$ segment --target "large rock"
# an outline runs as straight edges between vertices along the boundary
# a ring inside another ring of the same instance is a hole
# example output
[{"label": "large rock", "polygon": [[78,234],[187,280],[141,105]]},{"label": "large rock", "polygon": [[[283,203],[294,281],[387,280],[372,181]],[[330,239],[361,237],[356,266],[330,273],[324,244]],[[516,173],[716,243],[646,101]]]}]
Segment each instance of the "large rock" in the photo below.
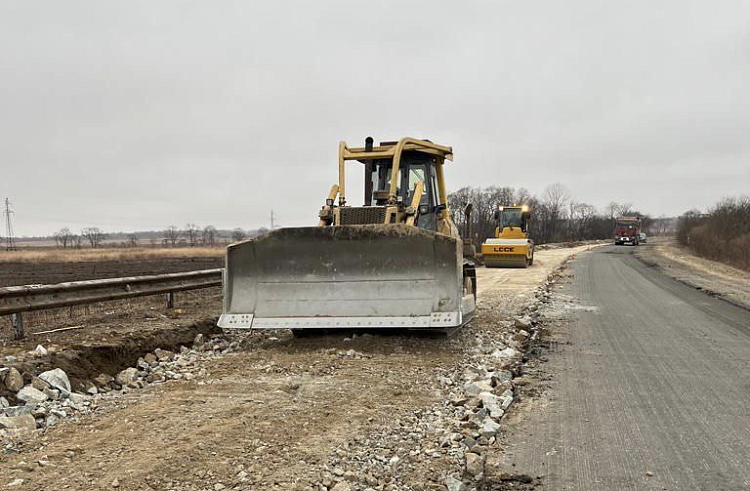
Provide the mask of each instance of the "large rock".
[{"label": "large rock", "polygon": [[88,380],[85,380],[81,382],[81,387],[85,393],[89,394],[90,395],[94,395],[98,393],[98,389],[97,387],[92,381]]},{"label": "large rock", "polygon": [[509,384],[513,380],[513,376],[511,372],[506,370],[500,370],[492,373],[492,381],[494,386],[501,385]]},{"label": "large rock", "polygon": [[28,385],[19,390],[16,395],[17,398],[27,403],[36,404],[46,401],[49,398],[46,394],[30,385]]},{"label": "large rock", "polygon": [[479,430],[481,435],[488,439],[495,436],[500,429],[500,425],[493,420],[489,416],[483,420]]},{"label": "large rock", "polygon": [[158,348],[157,349],[153,351],[159,361],[163,361],[164,362],[169,361],[173,358],[175,354],[171,351]]},{"label": "large rock", "polygon": [[3,380],[5,386],[8,390],[13,392],[17,392],[22,389],[24,385],[23,378],[20,372],[16,368],[12,367],[5,373]]},{"label": "large rock", "polygon": [[24,415],[28,414],[32,414],[36,408],[36,406],[32,404],[33,405],[14,406],[10,406],[6,408],[2,411],[5,416],[11,417]]},{"label": "large rock", "polygon": [[502,360],[512,360],[517,357],[518,357],[522,354],[513,348],[509,347],[502,350],[497,350],[493,352],[491,356],[494,358]]},{"label": "large rock", "polygon": [[479,398],[482,402],[482,407],[486,409],[491,417],[496,420],[502,418],[504,412],[507,407],[503,407],[503,400],[497,396],[488,392],[484,392],[479,395]]},{"label": "large rock", "polygon": [[447,491],[466,491],[467,488],[464,483],[460,480],[453,476],[448,476],[444,481]]},{"label": "large rock", "polygon": [[29,434],[36,430],[36,420],[30,413],[25,415],[15,416],[0,416],[0,429],[4,430],[6,433],[12,436],[21,436]]},{"label": "large rock", "polygon": [[102,373],[93,379],[94,383],[98,385],[100,387],[106,387],[112,382],[116,379],[109,375],[104,373]]},{"label": "large rock", "polygon": [[475,382],[471,382],[464,385],[464,390],[467,395],[472,396],[477,396],[483,392],[491,392],[493,388],[490,381],[477,381]]},{"label": "large rock", "polygon": [[0,410],[4,409],[10,406],[9,401],[4,397],[0,397]]},{"label": "large rock", "polygon": [[38,378],[46,382],[53,388],[59,390],[62,396],[65,397],[71,393],[71,385],[67,374],[61,368],[55,368],[57,369],[47,371],[40,374]]},{"label": "large rock", "polygon": [[126,386],[134,383],[137,379],[138,374],[138,370],[133,367],[129,367],[117,374],[116,380],[120,385]]},{"label": "large rock", "polygon": [[31,386],[37,389],[38,390],[43,391],[50,388],[49,384],[43,380],[37,377],[33,377],[31,381]]},{"label": "large rock", "polygon": [[345,481],[341,481],[331,488],[331,491],[351,491],[352,489],[351,485],[349,482]]},{"label": "large rock", "polygon": [[193,348],[198,350],[202,349],[205,342],[203,333],[198,333],[195,337],[193,343]]},{"label": "large rock", "polygon": [[518,343],[522,344],[529,340],[529,333],[525,330],[522,329],[513,335],[513,340]]},{"label": "large rock", "polygon": [[466,468],[467,473],[476,479],[481,479],[484,473],[484,458],[480,455],[472,452],[468,452],[465,454]]},{"label": "large rock", "polygon": [[74,404],[78,405],[84,403],[90,399],[90,396],[73,392],[71,392],[69,396],[69,400]]}]

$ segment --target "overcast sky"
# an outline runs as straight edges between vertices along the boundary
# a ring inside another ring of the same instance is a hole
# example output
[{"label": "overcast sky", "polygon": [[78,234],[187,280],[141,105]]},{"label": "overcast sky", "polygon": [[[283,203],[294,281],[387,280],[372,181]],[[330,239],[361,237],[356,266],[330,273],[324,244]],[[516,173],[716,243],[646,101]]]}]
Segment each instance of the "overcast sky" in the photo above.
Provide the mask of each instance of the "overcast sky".
[{"label": "overcast sky", "polygon": [[455,161],[447,168],[448,189],[495,184],[527,188],[535,194],[554,181],[567,185],[575,199],[601,207],[610,201],[633,202],[639,210],[658,216],[705,208],[724,196],[750,193],[750,2],[746,0],[698,1],[407,1],[101,1],[0,1],[0,196],[12,198],[18,235],[48,234],[62,227],[98,226],[109,231],[156,229],[193,222],[227,228],[268,226],[272,208],[281,225],[312,225],[335,177],[338,140],[358,144],[370,134],[378,141],[410,136],[427,138],[454,147]]}]

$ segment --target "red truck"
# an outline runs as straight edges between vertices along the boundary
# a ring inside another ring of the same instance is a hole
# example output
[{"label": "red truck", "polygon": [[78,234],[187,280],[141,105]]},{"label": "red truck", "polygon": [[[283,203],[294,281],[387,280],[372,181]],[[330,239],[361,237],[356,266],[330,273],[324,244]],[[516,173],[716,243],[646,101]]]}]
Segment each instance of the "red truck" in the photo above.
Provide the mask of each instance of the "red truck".
[{"label": "red truck", "polygon": [[630,244],[631,245],[639,245],[641,238],[641,221],[640,217],[620,217],[616,219],[614,230],[614,240],[616,245]]}]

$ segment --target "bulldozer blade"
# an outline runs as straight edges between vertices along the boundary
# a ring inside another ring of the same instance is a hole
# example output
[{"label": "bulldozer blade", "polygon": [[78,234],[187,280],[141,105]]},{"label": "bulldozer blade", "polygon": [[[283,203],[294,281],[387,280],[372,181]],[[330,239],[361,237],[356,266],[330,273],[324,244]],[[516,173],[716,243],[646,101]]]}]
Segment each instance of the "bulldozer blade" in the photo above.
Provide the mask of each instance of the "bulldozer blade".
[{"label": "bulldozer blade", "polygon": [[459,326],[468,321],[475,308],[473,295],[464,293],[463,266],[461,242],[448,236],[401,224],[330,227],[281,228],[260,237],[229,246],[227,250],[224,284],[224,311],[218,323],[221,328],[355,328],[447,328]]}]

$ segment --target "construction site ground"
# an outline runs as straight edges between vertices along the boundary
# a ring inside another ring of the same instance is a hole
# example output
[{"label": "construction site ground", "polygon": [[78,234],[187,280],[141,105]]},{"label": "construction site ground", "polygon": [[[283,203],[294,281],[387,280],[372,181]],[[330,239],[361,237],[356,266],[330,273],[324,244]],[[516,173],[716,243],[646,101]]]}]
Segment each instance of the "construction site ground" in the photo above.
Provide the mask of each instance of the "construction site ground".
[{"label": "construction site ground", "polygon": [[[539,251],[534,266],[528,269],[479,269],[478,315],[469,325],[451,336],[396,333],[357,336],[344,332],[309,338],[293,338],[288,331],[259,332],[235,337],[237,348],[196,362],[194,380],[171,381],[99,400],[92,414],[64,421],[32,438],[9,445],[0,458],[1,486],[10,485],[15,489],[120,489],[125,490],[320,489],[321,484],[334,489],[446,489],[445,478],[465,465],[451,453],[441,450],[440,434],[449,423],[436,416],[445,404],[457,373],[489,343],[529,305],[550,274],[570,256],[590,249],[590,245]],[[138,357],[158,346],[175,349],[200,331],[210,338],[219,307],[218,292],[207,294],[184,306],[176,319],[160,307],[138,305],[111,329],[105,318],[96,318],[91,326],[41,337],[53,353],[41,358],[21,354],[38,342],[7,342],[2,350],[22,355],[18,362],[30,370],[55,367],[64,359],[75,377],[93,377],[98,371],[113,372],[135,364]],[[358,481],[346,484],[354,473]]]}]

